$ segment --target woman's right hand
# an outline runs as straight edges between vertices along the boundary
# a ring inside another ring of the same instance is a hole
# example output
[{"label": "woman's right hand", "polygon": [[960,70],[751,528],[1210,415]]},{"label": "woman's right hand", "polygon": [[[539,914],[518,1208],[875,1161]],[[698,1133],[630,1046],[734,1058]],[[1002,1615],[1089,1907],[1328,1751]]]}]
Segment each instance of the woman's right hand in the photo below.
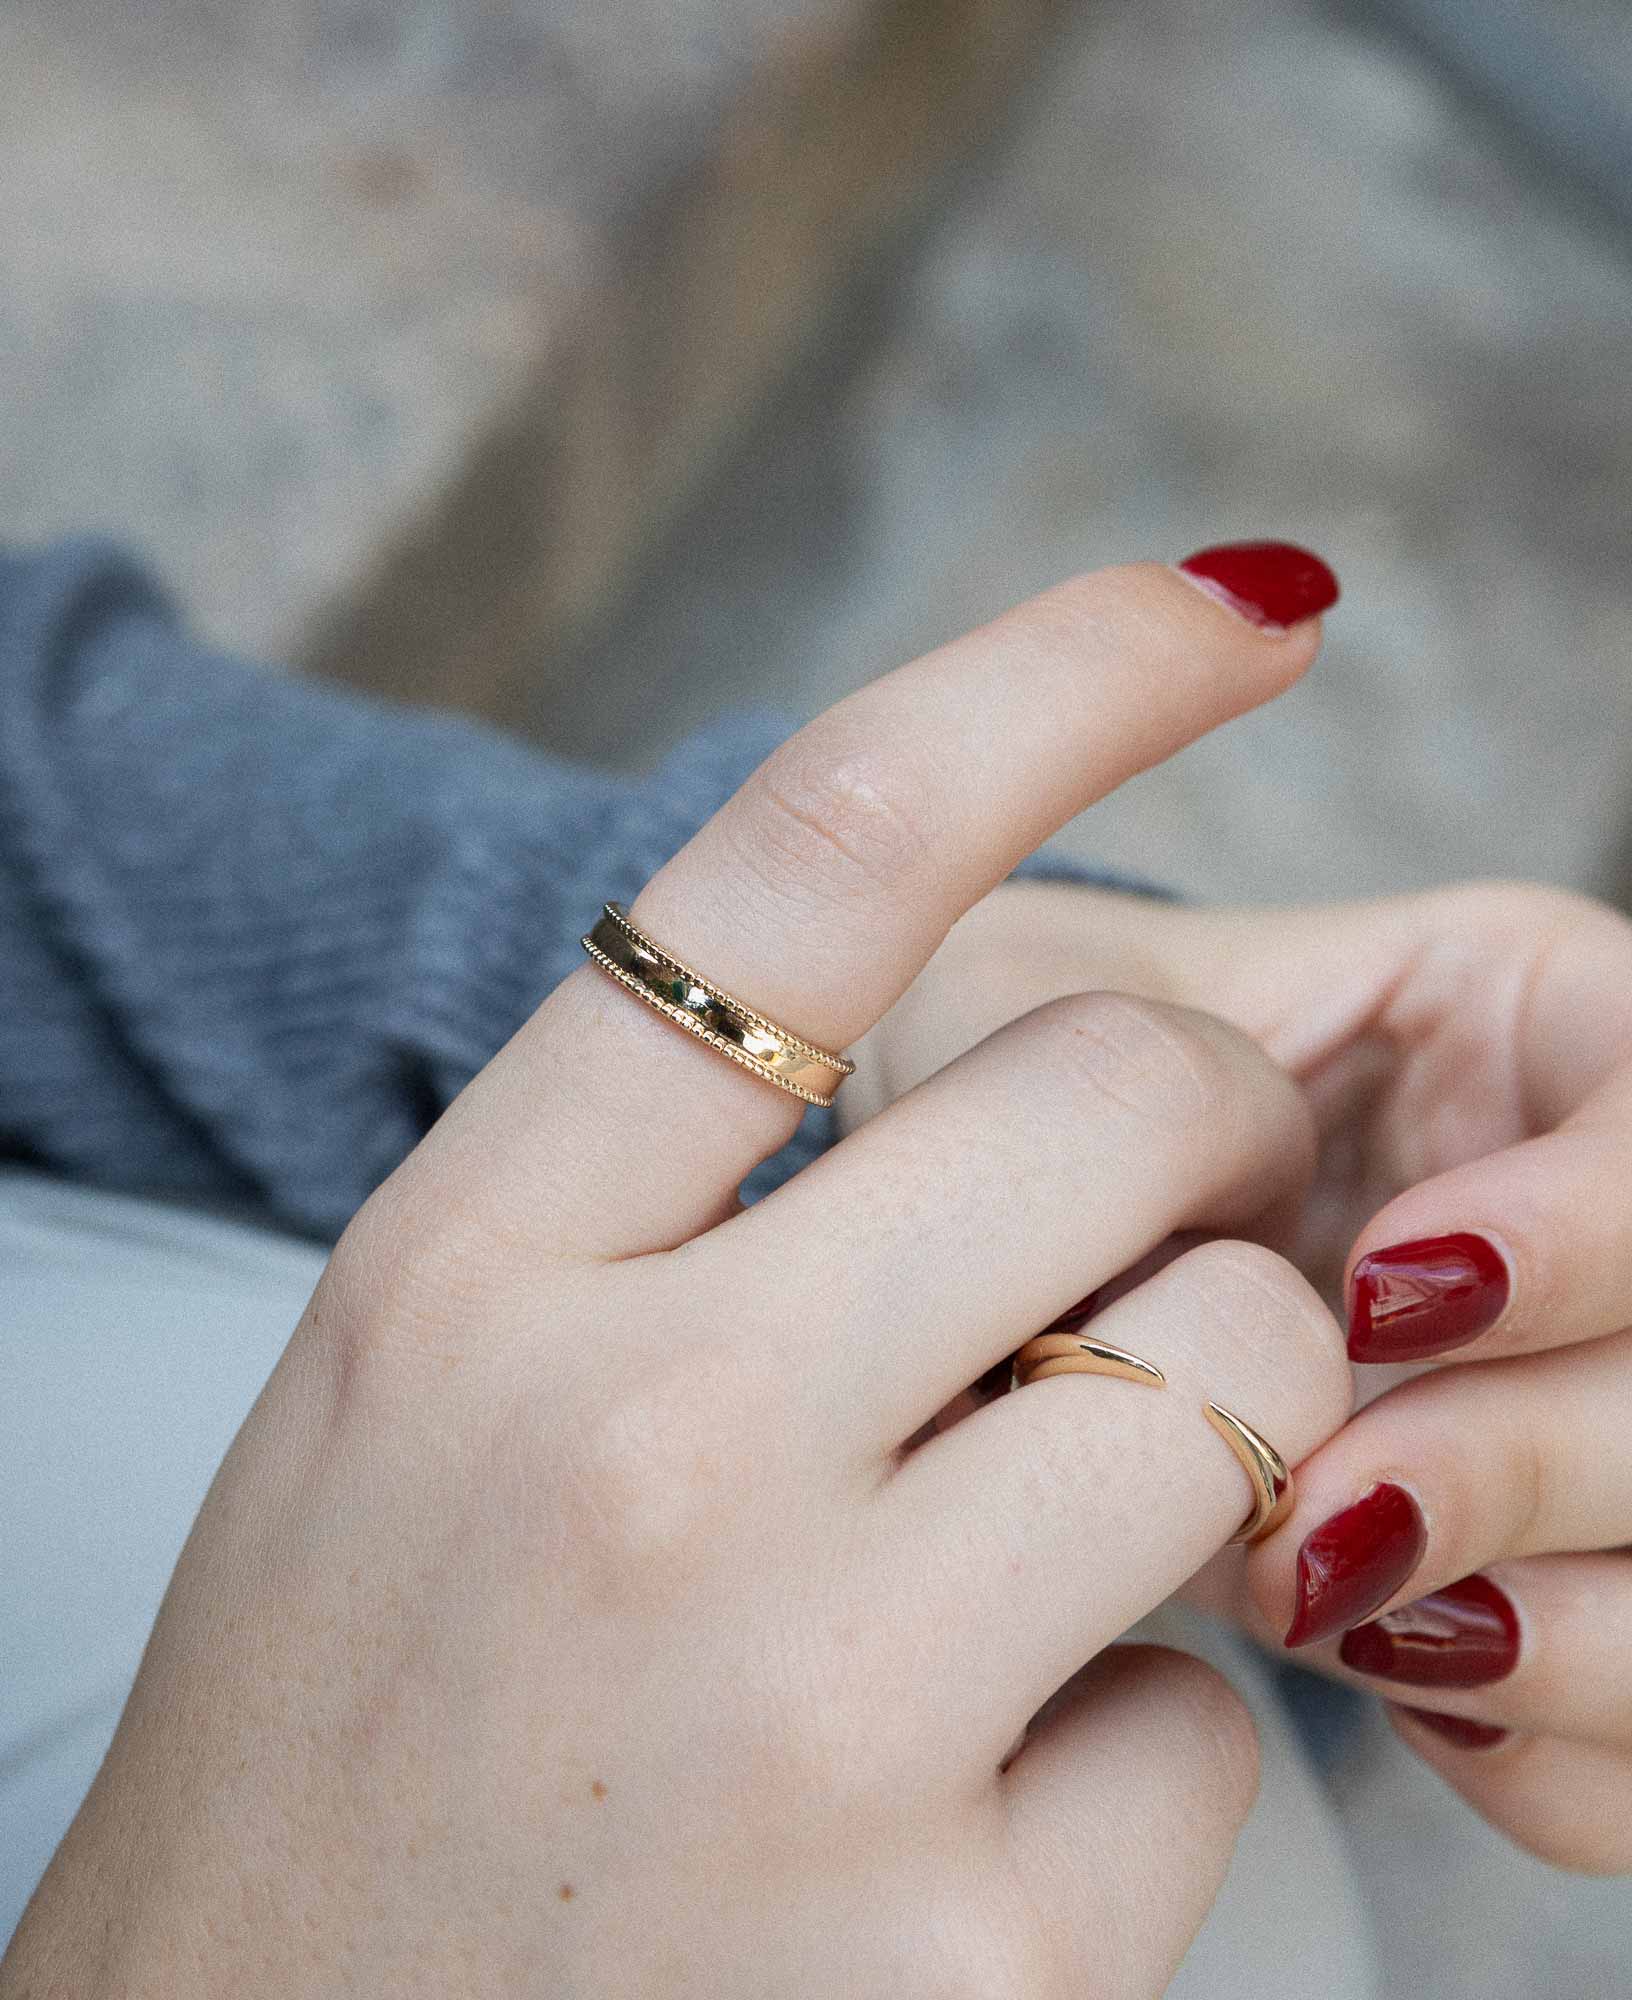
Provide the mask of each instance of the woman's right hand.
[{"label": "woman's right hand", "polygon": [[[1209,1397],[1240,1411],[1295,1461],[1340,1426],[1350,1399],[1341,1333],[1303,1280],[1266,1250],[1215,1240],[1169,1264],[1102,1314],[1098,1330],[1165,1368],[1167,1393],[1079,1375],[1034,1384],[910,1452],[904,1445],[952,1394],[1074,1301],[1184,1227],[1229,1233],[1296,1188],[1311,1165],[1311,1121],[1294,1087],[1246,1039],[1198,1014],[1099,994],[1060,999],[1001,1029],[747,1212],[734,1190],[792,1131],[800,1106],[686,1037],[587,965],[560,985],[355,1219],[218,1476],[182,1557],[112,1749],[0,1972],[5,1999],[318,1994],[612,1996],[1155,1996],[1214,1896],[1254,1787],[1252,1730],[1234,1696],[1194,1662],[1110,1644],[1227,1540],[1249,1500],[1241,1469],[1202,1418]],[[906,987],[957,918],[1066,818],[1133,772],[1292,681],[1315,653],[1315,624],[1264,633],[1169,569],[1144,564],[1069,584],[839,704],[780,749],[639,898],[635,920],[728,988],[829,1047],[853,1043]],[[1029,1717],[1090,1661],[1009,1762]]]}]

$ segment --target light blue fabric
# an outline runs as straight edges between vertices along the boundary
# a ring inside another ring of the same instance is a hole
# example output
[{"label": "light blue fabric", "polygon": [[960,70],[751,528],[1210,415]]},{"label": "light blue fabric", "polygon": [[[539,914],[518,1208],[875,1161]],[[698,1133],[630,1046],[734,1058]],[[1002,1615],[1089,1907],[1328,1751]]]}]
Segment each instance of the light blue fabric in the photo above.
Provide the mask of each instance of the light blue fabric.
[{"label": "light blue fabric", "polygon": [[[730,714],[680,745],[654,773],[633,779],[566,762],[464,718],[402,708],[219,653],[194,640],[152,579],[111,545],[81,539],[0,558],[0,1153],[100,1187],[186,1199],[332,1242],[356,1208],[581,956],[577,941],[608,897],[628,901],[794,725],[771,710]],[[752,1200],[831,1142],[832,1114],[813,1110],[788,1148],[749,1181]],[[1045,848],[1017,872],[1081,880],[1107,879]]]},{"label": "light blue fabric", "polygon": [[0,1849],[0,1952],[91,1781],[112,1736],[171,1571],[218,1464],[291,1334],[327,1256],[324,1247],[178,1207],[105,1193],[27,1170],[0,1166]]}]

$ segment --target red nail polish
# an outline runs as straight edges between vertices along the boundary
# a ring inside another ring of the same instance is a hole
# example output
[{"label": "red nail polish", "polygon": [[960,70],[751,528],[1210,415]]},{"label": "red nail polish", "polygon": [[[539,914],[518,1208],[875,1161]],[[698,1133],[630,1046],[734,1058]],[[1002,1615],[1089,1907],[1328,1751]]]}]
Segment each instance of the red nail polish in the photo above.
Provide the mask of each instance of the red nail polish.
[{"label": "red nail polish", "polygon": [[1505,1310],[1511,1288],[1505,1261],[1488,1238],[1467,1232],[1420,1240],[1369,1253],[1359,1260],[1352,1277],[1348,1353],[1355,1362],[1395,1362],[1428,1357],[1464,1345],[1489,1329]]},{"label": "red nail polish", "polygon": [[1510,1732],[1505,1729],[1466,1718],[1410,1707],[1399,1706],[1398,1710],[1459,1748],[1469,1750],[1486,1749],[1506,1740]]},{"label": "red nail polish", "polygon": [[1426,1546],[1427,1527],[1415,1499],[1401,1487],[1384,1481],[1310,1533],[1297,1554],[1297,1606],[1284,1643],[1293,1648],[1326,1640],[1363,1621],[1401,1588],[1418,1564]]},{"label": "red nail polish", "polygon": [[1327,610],[1337,602],[1341,590],[1333,572],[1318,556],[1293,544],[1276,541],[1245,541],[1208,547],[1186,558],[1178,567],[1239,614],[1263,629],[1285,629]]},{"label": "red nail polish", "polygon": [[1354,1670],[1384,1679],[1422,1687],[1474,1688],[1501,1680],[1513,1671],[1519,1658],[1520,1634],[1516,1611],[1504,1591],[1477,1573],[1345,1633],[1339,1650],[1343,1662]]}]

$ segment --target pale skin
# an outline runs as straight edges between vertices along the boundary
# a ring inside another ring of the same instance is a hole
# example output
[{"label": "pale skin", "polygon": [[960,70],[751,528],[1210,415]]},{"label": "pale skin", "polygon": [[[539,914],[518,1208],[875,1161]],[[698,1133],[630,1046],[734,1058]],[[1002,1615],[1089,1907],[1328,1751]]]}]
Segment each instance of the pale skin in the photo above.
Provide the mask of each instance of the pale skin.
[{"label": "pale skin", "polygon": [[[0,1969],[3,2000],[279,1995],[828,1996],[832,1993],[1155,2000],[1215,1894],[1255,1785],[1251,1725],[1227,1688],[1191,1661],[1111,1643],[1216,1556],[1246,1510],[1243,1472],[1202,1419],[1208,1397],[1248,1416],[1319,1487],[1353,1402],[1341,1328],[1286,1248],[1318,1158],[1319,1109],[1226,995],[1127,997],[1057,985],[961,1032],[915,1090],[904,1053],[843,1142],[765,1202],[740,1212],[737,1185],[790,1135],[802,1107],[695,1044],[587,966],[560,985],[354,1220],[218,1477],[186,1548],[111,1752]],[[961,916],[1020,907],[991,893],[1021,856],[1121,779],[1290,684],[1313,660],[1317,627],[1263,633],[1168,568],[1142,564],[1077,580],[855,695],[786,744],[640,895],[633,916],[724,984],[828,1047],[893,1033],[953,957],[919,981]],[[1117,1299],[1115,1337],[1166,1369],[1167,1393],[1086,1377],[1037,1385],[903,1448],[969,1382],[1076,1299],[1190,1231],[1206,1238]],[[1254,1557],[1266,1602],[1292,1524]],[[1030,1718],[1068,1680],[1071,1688],[1010,1757]]]},{"label": "pale skin", "polygon": [[[1495,1580],[1519,1612],[1518,1665],[1492,1685],[1462,1690],[1381,1683],[1342,1666],[1334,1642],[1297,1653],[1298,1661],[1385,1696],[1401,1736],[1497,1828],[1550,1862],[1596,1873],[1632,1872],[1632,1557],[1632,1459],[1625,1446],[1632,1393],[1632,923],[1590,899],[1525,884],[1479,883],[1408,896],[1310,909],[1190,909],[1070,885],[1006,884],[958,926],[927,972],[857,1054],[876,1056],[845,1115],[857,1119],[1008,1017],[1056,994],[1098,985],[1208,1009],[1239,1027],[1298,1080],[1320,1128],[1320,1167],[1305,1196],[1264,1231],[1334,1304],[1359,1258],[1380,1247],[1474,1229],[1501,1246],[1512,1286],[1508,1307],[1484,1335],[1414,1368],[1358,1368],[1364,1411],[1297,1469],[1297,1512],[1249,1561],[1223,1559],[1196,1595],[1235,1612],[1262,1643],[1277,1649],[1292,1614],[1295,1553],[1304,1535],[1383,1480],[1408,1486],[1427,1520],[1427,1548],[1408,1582],[1375,1608],[1379,1616],[1476,1572]],[[1467,1718],[1509,1732],[1490,1747],[1457,1747],[1401,1711],[1401,1705]]]},{"label": "pale skin", "polygon": [[[1253,1730],[1235,1696],[1195,1662],[1110,1644],[1224,1546],[1249,1501],[1243,1471],[1202,1417],[1213,1396],[1302,1458],[1341,1426],[1351,1402],[1339,1328],[1291,1264],[1247,1242],[1208,1243],[1125,1300],[1128,1343],[1161,1354],[1170,1394],[1110,1381],[1041,1384],[910,1454],[902,1446],[958,1389],[1088,1289],[1187,1227],[1232,1236],[1300,1187],[1313,1162],[1313,1119],[1298,1089],[1250,1039],[1199,1011],[1082,994],[1024,1013],[746,1212],[735,1191],[789,1137],[804,1107],[687,1037],[586,964],[558,987],[353,1221],[216,1480],[180,1562],[111,1751],[0,1969],[4,2000],[269,2000],[299,1993],[660,1999],[855,1994],[1154,2000],[1214,1897],[1256,1783]],[[786,743],[636,900],[634,919],[775,1017],[830,1048],[853,1044],[899,1000],[956,922],[1064,820],[1127,776],[1292,682],[1314,658],[1316,628],[1264,634],[1173,570],[1149,563],[1077,580],[859,693]],[[1086,1671],[1011,1759],[1030,1718],[1088,1662]]]}]

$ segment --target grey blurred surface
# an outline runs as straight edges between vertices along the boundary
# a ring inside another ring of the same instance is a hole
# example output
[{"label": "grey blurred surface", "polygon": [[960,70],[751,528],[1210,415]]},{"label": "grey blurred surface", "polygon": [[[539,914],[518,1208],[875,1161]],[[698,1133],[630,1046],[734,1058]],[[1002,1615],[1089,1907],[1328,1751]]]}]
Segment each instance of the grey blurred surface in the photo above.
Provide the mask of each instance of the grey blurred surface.
[{"label": "grey blurred surface", "polygon": [[1377,16],[1408,33],[1478,100],[1502,117],[1542,164],[1592,196],[1623,226],[1632,225],[1632,15],[1621,0],[1425,0],[1369,0]]},{"label": "grey blurred surface", "polygon": [[0,295],[0,537],[103,527],[155,557],[216,637],[396,692],[511,715],[517,672],[546,676],[559,647],[599,610],[753,406],[823,326],[843,277],[920,200],[934,172],[1002,107],[1060,0],[265,0],[17,1],[0,10]]},{"label": "grey blurred surface", "polygon": [[1476,1817],[1396,1738],[1378,1711],[1370,1710],[1363,1740],[1338,1774],[1338,1789],[1356,1870],[1374,1917],[1385,1995],[1397,2000],[1623,2000],[1632,1987],[1632,1886],[1625,1880],[1591,1880],[1550,1869],[1523,1854]]},{"label": "grey blurred surface", "polygon": [[723,699],[769,693],[803,712],[1069,571],[1128,556],[1176,557],[1210,539],[1267,532],[1306,541],[1334,561],[1347,589],[1320,666],[1300,690],[1130,786],[1072,830],[1079,848],[1212,896],[1301,897],[1411,886],[1469,873],[1513,873],[1599,887],[1614,878],[1632,751],[1632,258],[1594,214],[1572,212],[1410,48],[1307,0],[1155,0],[1085,9],[1012,147],[874,297],[868,334],[777,421],[694,516],[613,643],[583,664],[571,703],[540,702],[538,727],[571,747],[635,761]]}]

